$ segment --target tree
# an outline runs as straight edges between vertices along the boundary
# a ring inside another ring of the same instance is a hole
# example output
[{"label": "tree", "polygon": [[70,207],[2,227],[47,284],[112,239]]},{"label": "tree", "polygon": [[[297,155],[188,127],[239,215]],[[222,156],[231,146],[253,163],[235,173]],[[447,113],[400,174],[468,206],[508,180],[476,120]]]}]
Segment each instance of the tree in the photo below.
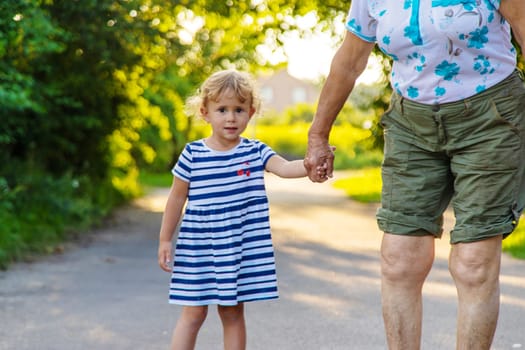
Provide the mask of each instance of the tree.
[{"label": "tree", "polygon": [[[279,51],[283,33],[296,30],[304,33],[311,29],[297,26],[297,17],[316,11],[322,16],[333,16],[339,11],[338,4],[320,4],[314,1],[228,1],[224,3],[207,1],[130,0],[126,1],[108,0],[62,1],[58,0],[7,0],[1,3],[0,88],[2,124],[0,134],[2,173],[11,185],[16,183],[17,164],[42,170],[59,177],[65,174],[86,175],[95,183],[110,181],[120,193],[137,193],[132,184],[137,174],[137,165],[146,166],[156,161],[156,168],[167,167],[187,140],[192,128],[192,120],[185,117],[183,109],[184,100],[214,70],[233,67],[254,72],[258,70],[272,68],[259,51],[263,45]],[[321,21],[321,25],[328,27],[329,20]]]}]

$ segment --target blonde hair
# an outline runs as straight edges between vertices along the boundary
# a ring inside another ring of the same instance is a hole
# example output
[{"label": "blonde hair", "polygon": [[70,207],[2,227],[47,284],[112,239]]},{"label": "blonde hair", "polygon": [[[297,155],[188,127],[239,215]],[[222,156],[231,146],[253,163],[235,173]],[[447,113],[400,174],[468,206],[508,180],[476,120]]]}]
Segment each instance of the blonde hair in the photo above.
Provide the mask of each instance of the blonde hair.
[{"label": "blonde hair", "polygon": [[251,101],[251,105],[254,109],[256,115],[260,108],[261,102],[254,79],[247,73],[234,70],[222,70],[213,74],[207,79],[204,82],[194,95],[189,97],[186,101],[186,113],[189,115],[200,115],[201,107],[206,107],[208,101],[218,101],[221,96],[226,90],[232,90],[241,102]]}]

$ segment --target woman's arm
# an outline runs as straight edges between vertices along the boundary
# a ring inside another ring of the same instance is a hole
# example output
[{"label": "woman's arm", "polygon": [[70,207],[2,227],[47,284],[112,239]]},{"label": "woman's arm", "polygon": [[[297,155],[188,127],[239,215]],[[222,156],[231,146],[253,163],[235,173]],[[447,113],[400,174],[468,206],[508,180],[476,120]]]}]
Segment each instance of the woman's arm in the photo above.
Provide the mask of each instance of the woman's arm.
[{"label": "woman's arm", "polygon": [[188,195],[188,190],[189,184],[174,176],[173,182],[168,197],[162,221],[159,237],[158,260],[158,264],[164,271],[171,272],[170,264],[172,253],[172,243],[173,235],[182,215],[182,211]]},{"label": "woman's arm", "polygon": [[522,50],[522,53],[525,49],[525,0],[501,0],[499,11],[502,15],[509,23],[512,29],[513,34],[516,40],[520,46]]},{"label": "woman's arm", "polygon": [[[308,148],[305,160],[305,166],[308,171],[308,175],[313,182],[322,182],[332,176],[333,166],[333,153],[329,145],[329,135],[333,124],[338,114],[346,101],[354,86],[357,79],[366,67],[369,56],[375,44],[364,41],[348,31],[346,37],[334,56],[331,63],[330,72],[324,85],[321,92],[316,113],[308,133]],[[326,167],[326,176],[321,177],[317,170],[320,165]]]}]

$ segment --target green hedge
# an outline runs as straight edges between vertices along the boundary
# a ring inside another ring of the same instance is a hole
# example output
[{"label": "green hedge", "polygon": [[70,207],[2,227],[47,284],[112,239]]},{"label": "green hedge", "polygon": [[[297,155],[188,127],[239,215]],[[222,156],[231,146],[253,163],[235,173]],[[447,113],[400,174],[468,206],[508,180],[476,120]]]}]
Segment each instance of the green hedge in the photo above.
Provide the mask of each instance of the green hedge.
[{"label": "green hedge", "polygon": [[67,176],[56,178],[48,174],[37,172],[27,172],[16,175],[16,182],[8,177],[0,177],[0,244],[0,269],[5,269],[10,263],[29,259],[35,255],[52,253],[69,236],[73,233],[96,224],[116,205],[124,198],[108,184],[94,184],[87,178]]}]

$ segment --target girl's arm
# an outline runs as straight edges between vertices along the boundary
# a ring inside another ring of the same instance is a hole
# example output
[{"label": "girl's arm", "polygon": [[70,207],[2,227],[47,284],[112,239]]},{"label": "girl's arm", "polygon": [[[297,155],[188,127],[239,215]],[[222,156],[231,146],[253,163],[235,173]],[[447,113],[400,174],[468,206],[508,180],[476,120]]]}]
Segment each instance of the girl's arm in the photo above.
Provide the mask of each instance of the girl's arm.
[{"label": "girl's arm", "polygon": [[280,156],[276,154],[269,159],[266,165],[265,169],[270,172],[280,177],[285,178],[294,178],[305,177],[307,174],[306,168],[304,167],[304,163],[302,159],[300,160],[289,161]]},{"label": "girl's arm", "polygon": [[159,236],[158,259],[158,264],[164,271],[171,272],[169,264],[172,254],[172,241],[175,230],[180,220],[183,208],[187,198],[189,184],[175,176],[173,181],[168,197],[162,220],[162,223]]}]

